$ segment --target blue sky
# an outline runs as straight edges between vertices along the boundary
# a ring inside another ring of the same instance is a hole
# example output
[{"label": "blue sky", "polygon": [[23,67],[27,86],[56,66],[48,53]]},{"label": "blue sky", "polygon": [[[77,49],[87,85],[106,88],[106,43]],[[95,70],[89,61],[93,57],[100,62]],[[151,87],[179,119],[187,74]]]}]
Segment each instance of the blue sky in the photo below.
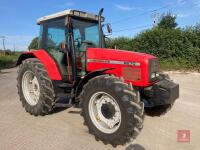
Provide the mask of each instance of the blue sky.
[{"label": "blue sky", "polygon": [[[94,13],[98,12],[100,8],[104,8],[104,15],[106,18],[106,22],[114,23],[112,25],[113,31],[117,31],[119,32],[113,32],[113,37],[120,36],[134,36],[146,28],[150,28],[153,23],[153,14],[152,10],[158,9],[157,11],[160,15],[164,12],[168,12],[169,11],[176,15],[177,15],[177,21],[180,27],[183,27],[187,25],[194,25],[198,22],[200,22],[200,0],[143,0],[139,1],[133,0],[114,0],[110,1],[96,0],[44,0],[0,0],[0,36],[2,35],[6,36],[6,48],[22,50],[26,50],[32,38],[38,35],[39,30],[39,26],[36,25],[36,20],[40,17],[67,9],[77,9]],[[2,47],[2,43],[0,40],[0,50]],[[130,29],[128,30],[120,31],[124,29]]]}]

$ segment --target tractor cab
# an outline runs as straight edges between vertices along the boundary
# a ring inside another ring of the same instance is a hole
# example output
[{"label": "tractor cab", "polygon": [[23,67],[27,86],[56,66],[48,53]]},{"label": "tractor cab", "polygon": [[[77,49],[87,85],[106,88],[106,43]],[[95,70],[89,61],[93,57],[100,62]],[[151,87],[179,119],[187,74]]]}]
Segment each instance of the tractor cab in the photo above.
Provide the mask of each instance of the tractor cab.
[{"label": "tractor cab", "polygon": [[96,15],[80,11],[74,10],[67,10],[43,17],[37,20],[37,24],[40,25],[39,48],[46,50],[56,62],[59,69],[64,79],[72,79],[78,76],[82,76],[86,74],[85,69],[86,54],[86,50],[90,47],[95,48],[104,48],[105,44],[104,37],[101,24],[104,20],[104,17],[101,16],[103,10],[99,11],[99,15]]}]

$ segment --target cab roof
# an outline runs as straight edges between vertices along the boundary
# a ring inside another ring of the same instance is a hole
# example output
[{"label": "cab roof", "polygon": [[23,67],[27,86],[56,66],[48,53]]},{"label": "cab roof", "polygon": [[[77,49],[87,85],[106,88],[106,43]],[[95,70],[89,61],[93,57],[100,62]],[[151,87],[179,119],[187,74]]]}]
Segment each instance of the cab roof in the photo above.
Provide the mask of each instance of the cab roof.
[{"label": "cab roof", "polygon": [[[37,20],[37,24],[40,24],[45,21],[50,20],[61,17],[68,16],[66,15],[79,17],[81,18],[91,20],[98,21],[98,15],[93,14],[77,10],[68,9],[70,10],[66,10],[56,13],[42,17]],[[102,17],[102,21],[104,21],[104,17]]]}]

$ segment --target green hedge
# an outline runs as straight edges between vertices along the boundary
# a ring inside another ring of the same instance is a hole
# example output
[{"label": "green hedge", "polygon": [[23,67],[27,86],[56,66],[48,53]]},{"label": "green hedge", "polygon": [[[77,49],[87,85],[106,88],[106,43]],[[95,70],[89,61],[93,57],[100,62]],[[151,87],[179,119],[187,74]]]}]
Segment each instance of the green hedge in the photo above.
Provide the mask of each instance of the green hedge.
[{"label": "green hedge", "polygon": [[15,54],[14,55],[10,55],[0,56],[0,69],[10,68],[15,66],[16,64],[17,58],[18,60],[19,55]]},{"label": "green hedge", "polygon": [[150,30],[147,30],[137,35],[136,37],[132,38],[124,37],[120,37],[112,39],[112,43],[114,46],[115,44],[118,49],[122,49],[129,50],[151,54],[156,56],[160,59],[161,63],[161,67],[164,69],[186,69],[199,70],[200,72],[200,28],[198,24],[197,26],[184,29],[162,29],[157,27]]}]

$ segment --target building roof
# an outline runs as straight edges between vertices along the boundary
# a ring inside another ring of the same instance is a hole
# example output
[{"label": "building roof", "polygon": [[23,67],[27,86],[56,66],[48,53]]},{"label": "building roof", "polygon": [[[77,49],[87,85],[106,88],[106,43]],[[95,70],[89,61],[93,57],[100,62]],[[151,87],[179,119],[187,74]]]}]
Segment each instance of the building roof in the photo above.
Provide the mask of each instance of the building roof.
[{"label": "building roof", "polygon": [[[65,16],[70,15],[70,16],[74,16],[87,19],[91,20],[95,20],[98,21],[98,15],[93,14],[84,12],[82,11],[74,10],[68,9],[70,10],[66,10],[56,13],[42,17],[37,20],[37,24],[41,24],[43,22],[47,20],[49,20]],[[102,17],[102,21],[104,21],[104,17]]]}]

